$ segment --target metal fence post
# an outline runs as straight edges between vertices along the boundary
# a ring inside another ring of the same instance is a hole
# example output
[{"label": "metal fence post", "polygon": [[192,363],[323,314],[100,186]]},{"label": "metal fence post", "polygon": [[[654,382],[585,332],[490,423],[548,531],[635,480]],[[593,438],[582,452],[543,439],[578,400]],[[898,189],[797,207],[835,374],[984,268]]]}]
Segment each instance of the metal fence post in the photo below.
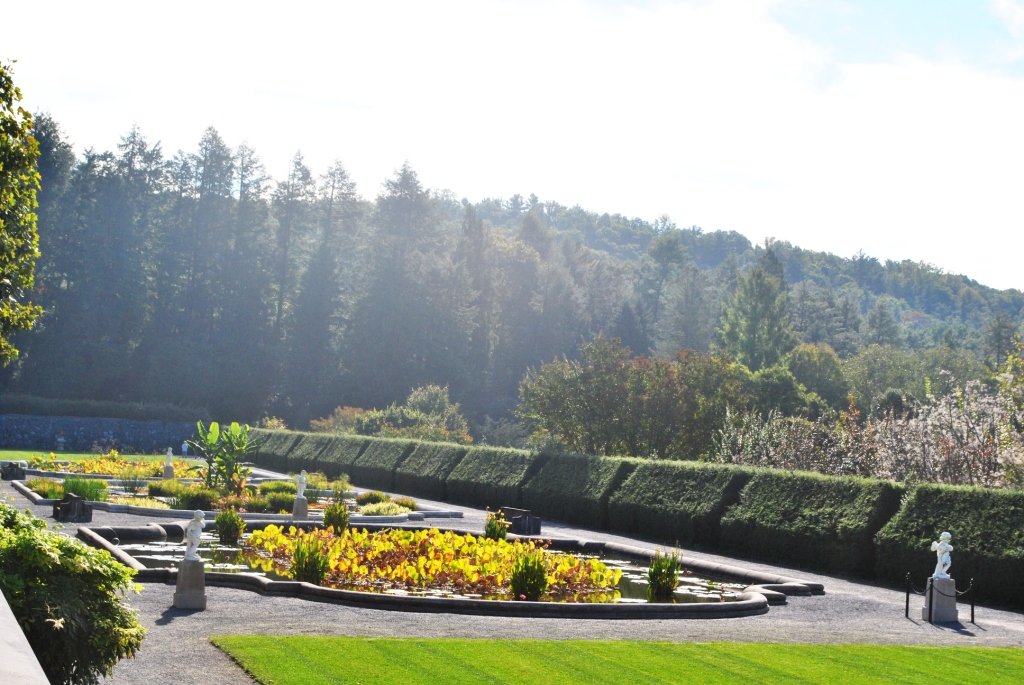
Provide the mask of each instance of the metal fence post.
[{"label": "metal fence post", "polygon": [[910,572],[907,572],[906,577],[906,587],[905,610],[905,618],[909,618],[909,600],[911,591],[911,587]]},{"label": "metal fence post", "polygon": [[934,578],[930,578],[928,582],[928,622],[933,624],[934,593]]}]

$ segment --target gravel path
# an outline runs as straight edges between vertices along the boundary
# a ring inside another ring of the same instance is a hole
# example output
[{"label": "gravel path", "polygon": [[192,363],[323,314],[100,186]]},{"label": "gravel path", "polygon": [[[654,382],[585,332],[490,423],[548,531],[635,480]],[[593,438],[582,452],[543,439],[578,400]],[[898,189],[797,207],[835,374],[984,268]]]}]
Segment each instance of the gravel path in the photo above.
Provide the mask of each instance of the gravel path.
[{"label": "gravel path", "polygon": [[[123,684],[177,683],[182,685],[208,683],[228,684],[253,682],[229,658],[208,643],[208,637],[220,634],[306,634],[368,636],[546,638],[553,639],[633,639],[679,641],[715,641],[902,644],[1024,647],[1024,614],[978,607],[975,625],[968,623],[969,607],[961,606],[962,623],[934,626],[914,618],[920,614],[921,598],[911,597],[911,619],[904,618],[904,593],[858,581],[686,550],[686,557],[742,566],[819,582],[825,585],[826,595],[789,598],[788,605],[772,607],[767,614],[754,617],[705,620],[600,620],[511,618],[381,611],[278,597],[264,597],[248,591],[214,587],[207,588],[208,610],[196,612],[171,609],[174,586],[145,584],[141,593],[128,599],[149,631],[138,658],[119,662],[109,683]],[[656,544],[544,521],[545,535],[619,542],[656,550]],[[479,533],[483,529],[484,511],[433,503],[464,512],[464,518],[449,521],[459,527]],[[144,517],[95,511],[93,525],[138,525],[145,522]],[[1,491],[21,507],[26,505],[42,518],[50,519],[48,507],[33,507],[5,481]],[[74,534],[75,526],[67,525],[64,532]]]}]

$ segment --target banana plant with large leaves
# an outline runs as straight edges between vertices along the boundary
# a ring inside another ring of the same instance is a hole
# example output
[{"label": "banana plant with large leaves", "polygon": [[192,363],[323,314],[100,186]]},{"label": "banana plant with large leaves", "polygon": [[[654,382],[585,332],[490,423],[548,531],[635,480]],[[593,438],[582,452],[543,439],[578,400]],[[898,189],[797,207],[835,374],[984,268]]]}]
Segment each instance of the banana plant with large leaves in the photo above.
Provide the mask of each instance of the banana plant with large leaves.
[{"label": "banana plant with large leaves", "polygon": [[203,477],[206,487],[214,488],[218,485],[217,479],[216,466],[217,459],[224,447],[221,437],[220,424],[214,420],[207,428],[200,419],[197,423],[197,434],[191,439],[185,441],[196,456],[206,462],[206,467],[196,467]]}]

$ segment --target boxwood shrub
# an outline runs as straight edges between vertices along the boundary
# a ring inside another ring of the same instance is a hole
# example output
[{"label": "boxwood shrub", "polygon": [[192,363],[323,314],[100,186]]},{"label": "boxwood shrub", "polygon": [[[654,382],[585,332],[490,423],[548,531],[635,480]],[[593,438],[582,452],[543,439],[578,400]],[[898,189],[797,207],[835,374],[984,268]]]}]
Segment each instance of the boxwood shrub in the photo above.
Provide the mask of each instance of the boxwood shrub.
[{"label": "boxwood shrub", "polygon": [[471,506],[496,508],[502,506],[521,507],[520,488],[545,461],[546,457],[517,449],[489,447],[472,447],[467,450],[463,458],[450,474],[446,482],[447,496],[452,502]]},{"label": "boxwood shrub", "polygon": [[714,545],[718,542],[719,521],[726,507],[736,502],[741,489],[751,476],[751,471],[737,467],[689,462],[645,461],[638,464],[630,476],[609,497],[608,508],[609,526],[611,530],[638,535],[645,538],[662,540],[668,543]]},{"label": "boxwood shrub", "polygon": [[287,456],[300,437],[299,433],[289,431],[254,429],[252,435],[263,442],[252,456],[252,460],[258,467],[284,473],[288,472]]},{"label": "boxwood shrub", "polygon": [[892,482],[850,477],[831,477],[807,472],[758,471],[741,492],[739,503],[727,511],[720,522],[722,547],[760,558],[846,574],[871,576],[874,566],[874,536],[897,511],[904,488]]},{"label": "boxwood shrub", "polygon": [[640,461],[617,458],[602,458],[585,455],[552,455],[522,488],[522,506],[543,517],[607,530],[608,522],[607,506],[610,493],[630,475]]},{"label": "boxwood shrub", "polygon": [[937,540],[940,532],[949,531],[953,536],[952,565],[949,572],[956,580],[957,587],[963,591],[974,577],[978,601],[991,601],[1016,608],[1024,608],[1024,587],[1018,580],[1024,578],[1024,492],[929,484],[916,487],[908,494],[898,514],[875,535],[875,566],[877,578],[902,585],[906,572],[911,572],[912,582],[921,588],[934,570],[937,555],[930,551],[930,542]]},{"label": "boxwood shrub", "polygon": [[344,475],[351,476],[352,467],[356,460],[370,443],[370,438],[364,436],[335,434],[331,435],[319,434],[314,434],[318,440],[323,441],[325,446],[318,454],[316,467],[314,470],[322,472],[330,479],[336,479]]},{"label": "boxwood shrub", "polygon": [[465,455],[467,447],[453,444],[424,442],[418,443],[409,457],[394,470],[394,485],[395,491],[444,502],[447,496],[446,479]]},{"label": "boxwood shrub", "polygon": [[394,471],[411,453],[418,443],[410,440],[382,438],[370,438],[369,443],[350,466],[349,475],[353,483],[359,486],[377,488],[394,492]]}]

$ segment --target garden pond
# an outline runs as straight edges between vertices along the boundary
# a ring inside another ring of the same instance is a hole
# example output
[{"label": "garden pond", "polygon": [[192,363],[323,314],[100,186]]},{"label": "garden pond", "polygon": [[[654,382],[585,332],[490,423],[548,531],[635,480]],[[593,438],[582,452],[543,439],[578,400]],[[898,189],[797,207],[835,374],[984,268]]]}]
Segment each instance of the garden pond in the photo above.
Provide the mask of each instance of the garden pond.
[{"label": "garden pond", "polygon": [[[325,538],[314,531],[304,536],[307,542],[316,541],[331,560],[332,570],[321,584],[330,587],[395,595],[479,599],[510,599],[499,565],[501,555],[516,554],[513,543],[494,544],[482,537],[439,531],[390,529],[371,534],[353,530],[358,551],[348,548],[329,550]],[[638,562],[613,556],[546,551],[550,578],[562,573],[552,590],[541,596],[541,602],[648,603],[647,567]],[[239,546],[220,544],[214,534],[204,533],[199,551],[207,571],[258,575],[273,580],[294,580],[287,532],[275,525],[245,536]],[[699,578],[684,570],[678,577],[679,583],[671,601],[675,603],[716,603],[736,601],[747,584]],[[171,539],[122,544],[118,547],[147,568],[176,568],[184,556],[184,541]],[[414,546],[411,553],[401,552],[402,545],[376,536],[395,532]],[[474,556],[473,563],[457,559],[462,551]],[[544,549],[544,544],[530,541],[528,549]],[[454,564],[455,571],[441,567],[446,561]],[[367,545],[376,549],[367,554]]]}]

